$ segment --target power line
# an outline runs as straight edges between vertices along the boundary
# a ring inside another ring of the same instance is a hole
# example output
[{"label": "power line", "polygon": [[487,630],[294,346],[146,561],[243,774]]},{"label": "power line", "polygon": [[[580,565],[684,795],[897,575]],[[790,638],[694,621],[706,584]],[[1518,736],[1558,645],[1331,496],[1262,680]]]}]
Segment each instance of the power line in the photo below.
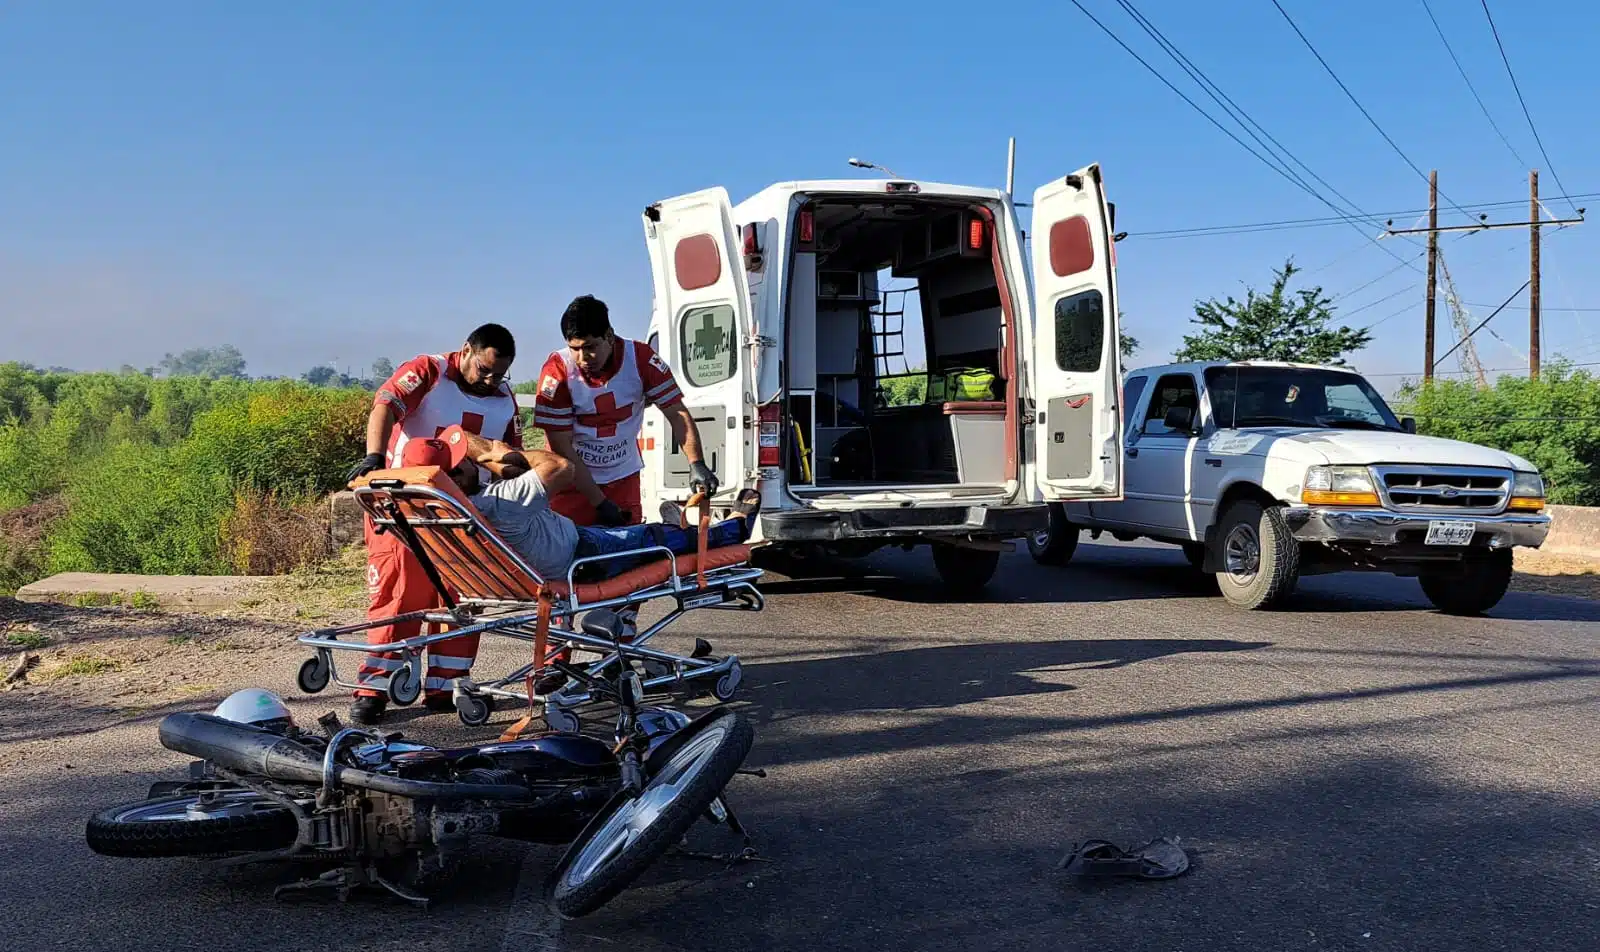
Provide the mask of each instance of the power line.
[{"label": "power line", "polygon": [[[1349,215],[1278,220],[1272,221],[1130,232],[1127,237],[1158,239],[1166,238],[1205,237],[1213,234],[1246,233],[1343,224],[1356,218]],[[1473,203],[1462,206],[1467,209],[1480,210],[1527,206],[1527,198],[1512,201]],[[1390,219],[1427,213],[1427,208],[1422,208],[1372,214],[1373,219]],[[1570,201],[1600,199],[1600,192],[1569,195],[1547,196],[1551,200]]]},{"label": "power line", "polygon": [[[1397,154],[1424,180],[1428,180],[1428,176],[1415,164],[1383,129],[1348,88],[1277,0],[1270,0],[1307,47],[1353,103]],[[1440,191],[1440,197],[1463,214],[1470,218],[1469,214]]]},{"label": "power line", "polygon": [[1421,1],[1440,39],[1488,122],[1522,167],[1529,165],[1519,154],[1495,121],[1471,81],[1434,15],[1427,0]]},{"label": "power line", "polygon": [[[1415,372],[1396,372],[1372,373],[1362,372],[1362,376],[1371,378],[1414,377],[1422,377],[1422,371]],[[1485,373],[1513,373],[1527,370],[1526,366],[1514,368],[1499,368],[1485,369]],[[1600,366],[1600,361],[1594,362],[1563,364],[1567,367],[1578,368]],[[1467,371],[1456,370],[1452,371],[1436,370],[1434,375],[1467,375]]]},{"label": "power line", "polygon": [[[1264,157],[1223,125],[1185,94],[1090,12],[1079,0],[1070,1],[1101,30],[1160,81],[1227,136],[1268,167],[1327,206],[1337,214],[1346,216],[1346,212],[1272,161]],[[1359,229],[1352,220],[1351,226],[1387,254],[1399,261],[1399,256],[1391,249],[1383,244],[1374,236]]]},{"label": "power line", "polygon": [[1402,294],[1413,293],[1415,289],[1411,287],[1404,287],[1388,295],[1346,312],[1344,316],[1348,317],[1352,315],[1371,308],[1401,295]]},{"label": "power line", "polygon": [[1565,188],[1551,162],[1534,123],[1518,84],[1486,0],[1481,0],[1482,6],[1516,94],[1531,131],[1548,168],[1558,187],[1564,192]]},{"label": "power line", "polygon": [[1453,347],[1439,358],[1438,362],[1441,362],[1468,340],[1487,324],[1507,306],[1531,284],[1531,277],[1487,317],[1475,327]]},{"label": "power line", "polygon": [[1421,252],[1416,257],[1389,270],[1367,282],[1351,290],[1342,293],[1331,299],[1330,304],[1359,292],[1393,274],[1400,269],[1425,256],[1427,252]]},{"label": "power line", "polygon": [[[1357,213],[1361,219],[1376,224],[1378,219],[1362,210],[1359,205],[1314,171],[1256,121],[1185,55],[1129,0],[1117,0],[1118,4],[1128,13],[1207,94],[1211,99],[1224,109],[1265,151],[1272,152],[1272,147],[1262,140],[1263,134],[1284,157],[1293,162]],[[1248,126],[1252,126],[1262,134],[1257,136]]]}]

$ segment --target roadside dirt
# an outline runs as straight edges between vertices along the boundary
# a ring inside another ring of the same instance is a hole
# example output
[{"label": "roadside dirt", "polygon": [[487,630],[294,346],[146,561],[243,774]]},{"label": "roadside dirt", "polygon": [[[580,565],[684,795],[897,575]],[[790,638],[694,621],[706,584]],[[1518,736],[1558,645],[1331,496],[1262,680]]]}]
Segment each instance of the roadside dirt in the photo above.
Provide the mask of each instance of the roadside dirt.
[{"label": "roadside dirt", "polygon": [[1592,598],[1600,598],[1600,561],[1573,556],[1535,551],[1517,550],[1515,554],[1515,575],[1510,589],[1514,591]]}]

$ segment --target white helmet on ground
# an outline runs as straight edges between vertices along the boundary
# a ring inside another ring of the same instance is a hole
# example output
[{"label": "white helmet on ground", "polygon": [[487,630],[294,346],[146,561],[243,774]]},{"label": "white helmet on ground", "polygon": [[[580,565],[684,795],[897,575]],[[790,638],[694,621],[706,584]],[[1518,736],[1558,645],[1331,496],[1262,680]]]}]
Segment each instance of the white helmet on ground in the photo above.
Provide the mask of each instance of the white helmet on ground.
[{"label": "white helmet on ground", "polygon": [[292,714],[279,697],[272,692],[259,688],[251,688],[238,691],[229,696],[214,710],[213,715],[226,720],[268,729],[281,729],[293,725]]}]

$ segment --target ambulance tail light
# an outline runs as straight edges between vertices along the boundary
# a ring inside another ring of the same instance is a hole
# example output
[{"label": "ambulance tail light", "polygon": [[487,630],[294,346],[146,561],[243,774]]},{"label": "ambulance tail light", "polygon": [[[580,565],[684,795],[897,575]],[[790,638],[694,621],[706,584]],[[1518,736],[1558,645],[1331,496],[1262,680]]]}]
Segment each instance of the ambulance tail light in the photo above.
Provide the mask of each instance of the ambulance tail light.
[{"label": "ambulance tail light", "polygon": [[974,251],[979,251],[983,249],[986,229],[985,221],[974,215],[969,221],[968,230],[968,248]]},{"label": "ambulance tail light", "polygon": [[781,465],[781,408],[775,401],[760,408],[758,444],[758,465],[762,467],[777,467]]}]

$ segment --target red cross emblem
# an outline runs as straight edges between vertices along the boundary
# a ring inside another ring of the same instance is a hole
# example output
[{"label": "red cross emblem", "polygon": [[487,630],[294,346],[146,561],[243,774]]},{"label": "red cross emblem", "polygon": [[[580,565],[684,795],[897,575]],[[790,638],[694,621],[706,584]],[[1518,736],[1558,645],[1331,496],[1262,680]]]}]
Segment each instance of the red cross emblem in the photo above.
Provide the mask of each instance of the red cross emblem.
[{"label": "red cross emblem", "polygon": [[593,427],[597,437],[606,438],[616,436],[618,424],[629,420],[633,414],[633,403],[617,406],[615,395],[608,392],[597,397],[595,401],[595,412],[576,415],[576,422],[587,427]]}]

